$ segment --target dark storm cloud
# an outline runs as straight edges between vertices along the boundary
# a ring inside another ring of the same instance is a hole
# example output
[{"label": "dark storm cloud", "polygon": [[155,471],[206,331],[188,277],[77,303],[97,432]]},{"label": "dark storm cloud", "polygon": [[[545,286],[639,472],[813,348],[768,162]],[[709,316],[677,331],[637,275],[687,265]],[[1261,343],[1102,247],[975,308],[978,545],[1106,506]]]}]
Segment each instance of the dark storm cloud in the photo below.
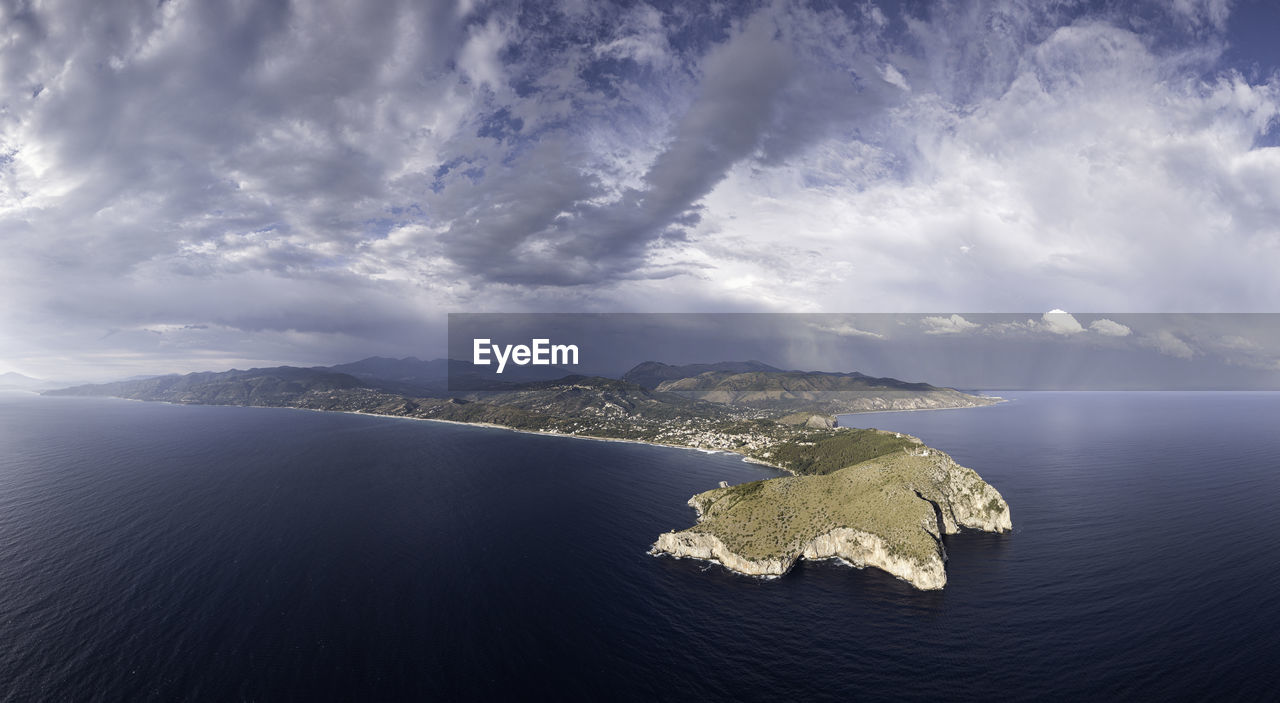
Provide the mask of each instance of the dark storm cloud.
[{"label": "dark storm cloud", "polygon": [[[448,255],[476,276],[506,283],[566,285],[597,283],[642,269],[648,248],[665,240],[683,240],[685,229],[698,222],[697,205],[736,164],[752,158],[779,161],[825,134],[819,125],[840,111],[845,120],[858,118],[857,102],[883,108],[883,80],[862,87],[857,76],[844,69],[833,82],[828,65],[797,53],[810,38],[800,34],[808,29],[761,11],[747,19],[689,68],[697,72],[695,95],[634,187],[626,187],[611,199],[603,186],[580,169],[592,155],[577,154],[563,140],[544,137],[508,163],[490,166],[470,184],[457,180],[456,190],[443,192],[440,203],[464,207],[469,216],[455,218],[444,238]],[[467,193],[462,204],[454,201],[460,191]]]},{"label": "dark storm cloud", "polygon": [[[792,74],[794,61],[772,18],[740,9],[714,17],[664,17],[656,11],[512,5],[473,9],[450,3],[248,3],[112,3],[10,8],[5,20],[15,30],[6,55],[8,144],[27,167],[11,179],[30,188],[12,228],[36,215],[47,238],[29,243],[35,255],[58,248],[56,275],[120,275],[165,261],[172,274],[190,276],[264,269],[290,277],[315,275],[360,260],[371,220],[387,219],[392,227],[420,222],[442,233],[435,241],[420,241],[419,257],[442,255],[477,282],[561,284],[597,283],[642,268],[647,248],[697,222],[696,203],[738,162],[755,152],[770,125],[776,98]],[[676,103],[695,96],[636,185],[626,185],[610,157],[583,146],[590,132],[620,115],[667,108],[642,104],[670,92]]]}]

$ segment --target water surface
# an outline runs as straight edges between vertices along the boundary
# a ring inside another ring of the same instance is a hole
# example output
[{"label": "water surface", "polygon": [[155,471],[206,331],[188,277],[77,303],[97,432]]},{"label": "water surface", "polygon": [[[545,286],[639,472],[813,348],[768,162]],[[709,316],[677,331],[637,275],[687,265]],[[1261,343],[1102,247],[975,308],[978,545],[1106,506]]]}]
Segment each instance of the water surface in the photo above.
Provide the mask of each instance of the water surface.
[{"label": "water surface", "polygon": [[847,699],[854,696],[973,700],[1057,695],[1144,698],[1267,697],[1280,681],[1271,660],[1280,647],[1280,600],[1275,587],[1277,464],[1280,393],[1018,393],[1009,404],[973,410],[855,416],[852,424],[911,432],[977,470],[1006,495],[1016,530],[1005,536],[969,533],[948,538],[948,587],[925,594],[879,571],[803,563],[782,580],[762,581],[644,552],[659,532],[694,522],[686,498],[710,487],[777,475],[731,455],[540,436],[436,423],[278,409],[184,406],[111,400],[0,395],[0,694],[3,700],[365,700],[517,698],[596,699]]}]

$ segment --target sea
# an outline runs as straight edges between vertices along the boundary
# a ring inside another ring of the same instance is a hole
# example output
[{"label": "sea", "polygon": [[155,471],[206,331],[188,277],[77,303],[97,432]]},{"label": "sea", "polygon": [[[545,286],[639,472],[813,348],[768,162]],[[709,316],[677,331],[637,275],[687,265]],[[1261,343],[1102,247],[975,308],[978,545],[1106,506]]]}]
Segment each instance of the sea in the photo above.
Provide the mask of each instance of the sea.
[{"label": "sea", "polygon": [[842,423],[908,432],[947,452],[1001,490],[1011,507],[1014,531],[1002,535],[968,532],[946,537],[948,585],[926,593],[875,569],[802,562],[785,577],[769,580],[741,576],[703,562],[651,556],[647,550],[659,533],[695,523],[686,499],[723,481],[737,483],[780,475],[730,454],[536,435],[432,422],[285,409],[172,405],[109,399],[0,394],[0,701],[899,700],[1274,700],[1280,679],[1280,393],[1154,392],[1002,392],[1009,401],[988,408],[843,416]]}]

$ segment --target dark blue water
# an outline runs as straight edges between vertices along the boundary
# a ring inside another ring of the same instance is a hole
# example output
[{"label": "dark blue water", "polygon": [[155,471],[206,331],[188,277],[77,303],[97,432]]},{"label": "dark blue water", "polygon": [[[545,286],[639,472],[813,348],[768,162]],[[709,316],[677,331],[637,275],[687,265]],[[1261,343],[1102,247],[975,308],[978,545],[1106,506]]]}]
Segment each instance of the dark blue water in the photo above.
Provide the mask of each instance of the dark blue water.
[{"label": "dark blue water", "polygon": [[781,580],[762,581],[644,553],[658,532],[693,523],[688,495],[717,485],[774,475],[730,456],[626,444],[571,440],[424,422],[272,409],[174,406],[99,399],[0,396],[0,700],[811,699],[883,698],[969,700],[1057,696],[1156,699],[1266,698],[1280,685],[1279,519],[1280,393],[1025,393],[1008,404],[976,410],[858,416],[855,423],[911,432],[980,471],[1010,502],[1016,531],[1010,535],[964,534],[949,538],[949,584],[942,593],[922,593],[878,571],[805,563]]}]

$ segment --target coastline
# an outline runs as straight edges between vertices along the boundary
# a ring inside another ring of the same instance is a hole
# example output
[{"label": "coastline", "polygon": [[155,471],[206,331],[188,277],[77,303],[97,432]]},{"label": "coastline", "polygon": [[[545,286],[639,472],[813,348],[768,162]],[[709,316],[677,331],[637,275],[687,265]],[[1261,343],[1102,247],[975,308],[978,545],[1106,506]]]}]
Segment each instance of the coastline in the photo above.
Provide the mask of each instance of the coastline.
[{"label": "coastline", "polygon": [[[745,462],[767,467],[791,476],[799,475],[792,470],[732,449],[714,449],[636,439],[604,437],[590,435],[520,429],[487,422],[472,422],[367,412],[356,410],[330,410],[289,406],[247,405],[226,405],[220,407],[249,407],[296,410],[320,413],[339,413],[371,417],[441,423],[460,426],[484,428],[548,437],[556,437],[605,442],[628,443],[687,450],[708,453],[721,453],[736,454]],[[996,404],[946,408],[920,408],[896,410],[883,410],[836,414],[837,419],[840,415],[862,415],[893,412],[923,412],[939,410],[968,410],[993,406],[1009,400],[998,397]],[[113,399],[147,403],[152,402],[178,406],[187,405],[217,405],[201,403],[184,403],[162,400],[148,400],[115,396],[105,396]]]},{"label": "coastline", "polygon": [[337,413],[391,419],[440,423],[467,427],[492,429],[548,437],[556,437],[605,442],[628,443],[687,450],[711,454],[720,453],[735,454],[741,457],[742,461],[759,465],[774,469],[788,475],[796,475],[793,471],[731,449],[709,449],[691,446],[634,439],[603,437],[587,435],[519,429],[487,422],[465,422],[461,421],[366,412],[355,410],[330,410],[289,406],[249,405],[222,405],[199,403],[185,403],[163,400],[148,400],[115,396],[97,396],[117,400],[144,403],[153,403],[182,406],[232,407],[291,410],[320,413]]},{"label": "coastline", "polygon": [[[782,472],[788,475],[796,475],[793,471],[730,449],[712,449],[635,439],[616,438],[519,429],[487,422],[466,422],[433,418],[427,418],[374,413],[352,410],[327,410],[312,408],[299,408],[288,406],[224,406],[229,407],[272,407],[321,413],[339,413],[363,416],[439,423],[469,427],[478,427],[539,436],[567,438],[593,441],[638,444],[687,450],[705,453],[725,453],[739,455],[744,462],[762,465]],[[185,405],[168,401],[138,401],[142,402],[161,402],[173,405]]]},{"label": "coastline", "polygon": [[[597,436],[533,430],[524,430],[491,423],[479,422],[475,423],[441,419],[391,415],[350,410],[340,410],[336,411],[308,408],[292,408],[317,412],[338,412],[348,414],[442,423],[474,427],[483,427],[533,435],[579,439],[595,441],[629,443],[697,451],[705,453],[726,453],[739,455],[744,462],[765,466],[792,476],[800,475],[791,470],[732,449],[709,449],[692,446],[633,439],[602,437]],[[996,404],[945,408],[920,408],[835,414],[836,419],[841,415],[860,415],[893,412],[924,412],[942,410],[969,410],[994,406],[1010,400],[996,397]],[[272,407],[270,406],[235,406],[239,407]],[[837,426],[836,429],[850,429]]]},{"label": "coastline", "polygon": [[[705,510],[698,498],[733,488],[721,481],[721,488],[695,495],[688,502],[698,515],[693,527],[662,533],[646,552],[651,555],[693,560],[718,565],[730,572],[753,578],[774,579],[787,574],[801,558],[812,561],[831,560],[855,568],[875,567],[921,590],[940,590],[946,585],[945,550],[941,545],[941,534],[952,534],[962,527],[991,532],[1003,532],[1010,529],[1007,503],[973,472],[957,465],[945,453],[936,452],[947,464],[947,474],[957,469],[971,474],[1005,506],[1002,515],[1003,523],[986,524],[960,512],[964,505],[947,498],[943,502],[923,496],[917,489],[916,495],[937,507],[945,505],[945,512],[938,513],[937,534],[939,551],[923,561],[908,559],[897,553],[881,534],[842,524],[814,537],[791,553],[762,559],[748,557],[739,553],[714,532],[696,529],[705,522]],[[620,442],[703,452],[736,454],[745,462],[769,468],[778,472],[777,480],[787,476],[801,478],[796,472],[732,449],[714,449],[655,441],[515,428],[489,422],[473,422],[362,411],[267,405],[225,405],[229,407],[271,408],[367,416],[379,418],[433,422],[545,436],[572,438],[605,442]],[[108,396],[116,400],[130,400],[178,405],[203,405],[207,404],[146,400]],[[952,516],[944,521],[944,513]]]},{"label": "coastline", "polygon": [[[1012,531],[1010,508],[1004,497],[973,470],[960,465],[944,452],[884,455],[830,474],[776,479],[752,490],[725,486],[692,496],[688,502],[698,516],[693,527],[661,533],[649,549],[650,555],[692,559],[717,564],[731,572],[751,577],[779,577],[789,572],[798,561],[837,558],[858,568],[873,566],[922,590],[940,590],[947,584],[945,536],[969,529],[998,534]],[[786,525],[799,525],[800,533],[782,527],[775,538],[767,536],[780,515]],[[882,493],[886,476],[909,490]],[[933,539],[922,539],[900,532],[914,524]],[[871,517],[884,511],[897,516],[886,523]],[[826,505],[815,518],[809,507],[820,502]],[[931,510],[920,508],[917,498],[930,505]],[[759,541],[762,531],[766,536],[763,546]],[[873,466],[862,472],[864,463]]]}]

